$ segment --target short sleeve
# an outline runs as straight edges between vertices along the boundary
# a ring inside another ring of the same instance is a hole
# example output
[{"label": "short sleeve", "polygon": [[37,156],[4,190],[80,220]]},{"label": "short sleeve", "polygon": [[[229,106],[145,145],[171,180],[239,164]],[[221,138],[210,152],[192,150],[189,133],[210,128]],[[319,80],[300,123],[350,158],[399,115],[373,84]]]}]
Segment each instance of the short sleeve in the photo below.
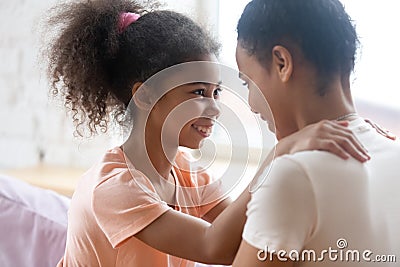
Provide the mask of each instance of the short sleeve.
[{"label": "short sleeve", "polygon": [[179,190],[180,199],[181,201],[180,206],[188,209],[188,213],[200,218],[201,218],[222,201],[228,197],[227,190],[224,190],[221,179],[217,179],[209,170],[197,165],[196,161],[191,154],[185,151],[180,150],[175,160],[179,170],[175,170],[179,173],[181,187]]},{"label": "short sleeve", "polygon": [[317,213],[314,193],[310,182],[306,174],[299,164],[287,157],[281,157],[274,161],[269,174],[267,168],[265,171],[265,179],[259,188],[253,193],[247,209],[247,221],[244,228],[243,239],[251,245],[259,249],[265,249],[277,251],[284,250],[288,252],[292,250],[301,251],[307,241],[311,236],[317,220]]},{"label": "short sleeve", "polygon": [[170,209],[167,204],[160,199],[150,181],[140,172],[126,170],[117,174],[103,182],[94,189],[92,201],[92,206],[96,220],[104,233],[114,248],[118,246],[120,243],[134,235],[146,227],[165,212]]}]

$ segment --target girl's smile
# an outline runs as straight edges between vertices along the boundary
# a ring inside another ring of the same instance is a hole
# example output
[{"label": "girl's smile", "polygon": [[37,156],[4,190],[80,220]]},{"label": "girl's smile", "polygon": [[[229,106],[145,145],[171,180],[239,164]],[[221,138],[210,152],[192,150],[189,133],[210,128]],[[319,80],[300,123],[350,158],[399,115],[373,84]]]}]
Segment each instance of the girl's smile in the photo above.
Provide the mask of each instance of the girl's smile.
[{"label": "girl's smile", "polygon": [[214,123],[210,120],[208,123],[207,121],[201,122],[196,122],[191,125],[195,130],[198,134],[204,138],[210,137],[210,136],[212,132]]}]

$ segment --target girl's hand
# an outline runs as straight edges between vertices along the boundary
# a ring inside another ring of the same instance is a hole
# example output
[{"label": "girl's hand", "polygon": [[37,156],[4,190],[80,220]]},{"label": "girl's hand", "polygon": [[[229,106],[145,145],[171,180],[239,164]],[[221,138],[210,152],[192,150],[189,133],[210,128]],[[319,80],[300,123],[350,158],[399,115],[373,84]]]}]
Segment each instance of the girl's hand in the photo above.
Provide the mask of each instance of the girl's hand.
[{"label": "girl's hand", "polygon": [[351,131],[347,127],[350,123],[347,121],[334,121],[324,120],[317,123],[309,125],[301,130],[280,140],[276,147],[275,157],[285,154],[290,154],[301,151],[310,150],[321,150],[330,152],[344,159],[348,159],[350,156],[362,162],[365,162],[370,159],[366,149],[362,145]]}]

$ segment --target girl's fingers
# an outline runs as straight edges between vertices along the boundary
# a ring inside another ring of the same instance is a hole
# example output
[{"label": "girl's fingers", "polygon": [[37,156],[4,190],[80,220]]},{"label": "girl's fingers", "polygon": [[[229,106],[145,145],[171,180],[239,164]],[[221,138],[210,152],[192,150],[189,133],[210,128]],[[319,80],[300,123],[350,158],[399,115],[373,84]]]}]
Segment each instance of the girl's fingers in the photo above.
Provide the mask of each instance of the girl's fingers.
[{"label": "girl's fingers", "polygon": [[317,139],[320,139],[322,143],[316,145],[323,145],[321,150],[326,150],[337,155],[344,159],[348,159],[349,155],[361,162],[364,162],[370,159],[370,157],[365,149],[361,143],[356,137],[351,130],[347,129],[348,122],[338,122],[324,121],[316,128],[316,135]]},{"label": "girl's fingers", "polygon": [[309,141],[306,143],[303,142],[293,150],[291,151],[299,151],[307,149],[317,149],[327,151],[336,155],[344,159],[348,159],[350,156],[361,162],[364,162],[370,159],[367,151],[362,144],[348,127],[349,123],[348,121],[343,121],[337,122],[324,120],[313,125],[307,126],[308,130],[301,131],[296,135],[299,140],[302,135],[307,136]]},{"label": "girl's fingers", "polygon": [[370,159],[370,156],[367,154],[362,152],[364,151],[358,147],[352,142],[350,140],[352,139],[337,137],[336,138],[334,141],[340,146],[341,150],[342,149],[348,154],[352,156],[354,158],[361,162],[364,162]]},{"label": "girl's fingers", "polygon": [[[367,150],[353,133],[346,133],[348,134],[344,134],[344,136],[348,142],[345,143],[345,147],[343,148],[347,149],[348,148],[353,150],[354,149],[359,153],[361,153],[366,157],[369,159],[370,157]],[[348,146],[351,145],[351,147]],[[349,152],[351,151],[346,151]]]},{"label": "girl's fingers", "polygon": [[345,132],[349,134],[354,135],[352,129],[351,131],[348,127],[349,123],[346,121],[342,121],[338,122],[332,122],[332,127],[343,132]]},{"label": "girl's fingers", "polygon": [[[346,138],[351,141],[352,144],[356,147],[358,151],[362,152],[363,154],[369,158],[368,152],[367,150],[358,139],[350,129],[345,126],[346,124],[342,122],[335,122],[333,126],[333,127],[339,131],[334,134],[340,135]],[[347,124],[348,126],[348,121]]]},{"label": "girl's fingers", "polygon": [[340,125],[347,127],[349,125],[349,121],[335,121],[332,123]]},{"label": "girl's fingers", "polygon": [[349,156],[344,149],[341,148],[335,141],[331,140],[322,140],[321,143],[322,150],[332,153],[336,155],[345,160],[349,158]]},{"label": "girl's fingers", "polygon": [[[344,127],[341,125],[335,123],[332,127],[336,129],[330,133],[333,135],[332,138],[335,138],[335,135],[343,137],[347,140],[352,144],[352,146],[348,146],[348,144],[345,144],[344,149],[351,149],[351,152],[350,150],[346,151],[349,152],[352,156],[354,153],[354,148],[358,152],[362,153],[365,157],[369,159],[370,157],[367,150],[353,133],[351,130],[346,127]],[[340,141],[343,142],[343,140]]]}]

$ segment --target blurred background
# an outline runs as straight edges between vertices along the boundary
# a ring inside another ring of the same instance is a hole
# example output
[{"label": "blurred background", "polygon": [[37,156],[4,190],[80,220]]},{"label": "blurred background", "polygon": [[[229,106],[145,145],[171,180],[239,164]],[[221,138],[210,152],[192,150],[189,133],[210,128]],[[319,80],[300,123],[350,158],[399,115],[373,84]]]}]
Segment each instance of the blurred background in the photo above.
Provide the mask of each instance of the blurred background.
[{"label": "blurred background", "polygon": [[[45,74],[43,60],[38,53],[43,41],[41,25],[48,9],[59,1],[53,0],[0,0],[0,121],[0,173],[14,176],[43,187],[49,188],[70,196],[79,176],[102,155],[104,151],[118,143],[118,138],[109,134],[102,135],[89,139],[74,137],[74,128],[60,101],[49,96],[49,87]],[[358,111],[363,116],[370,119],[400,136],[400,85],[398,81],[400,56],[400,18],[398,14],[400,10],[400,0],[342,0],[348,12],[355,22],[361,43],[353,78],[353,93]],[[165,7],[188,15],[211,31],[223,45],[220,60],[225,65],[236,68],[234,53],[236,45],[236,24],[242,11],[248,0],[165,0]]]}]

